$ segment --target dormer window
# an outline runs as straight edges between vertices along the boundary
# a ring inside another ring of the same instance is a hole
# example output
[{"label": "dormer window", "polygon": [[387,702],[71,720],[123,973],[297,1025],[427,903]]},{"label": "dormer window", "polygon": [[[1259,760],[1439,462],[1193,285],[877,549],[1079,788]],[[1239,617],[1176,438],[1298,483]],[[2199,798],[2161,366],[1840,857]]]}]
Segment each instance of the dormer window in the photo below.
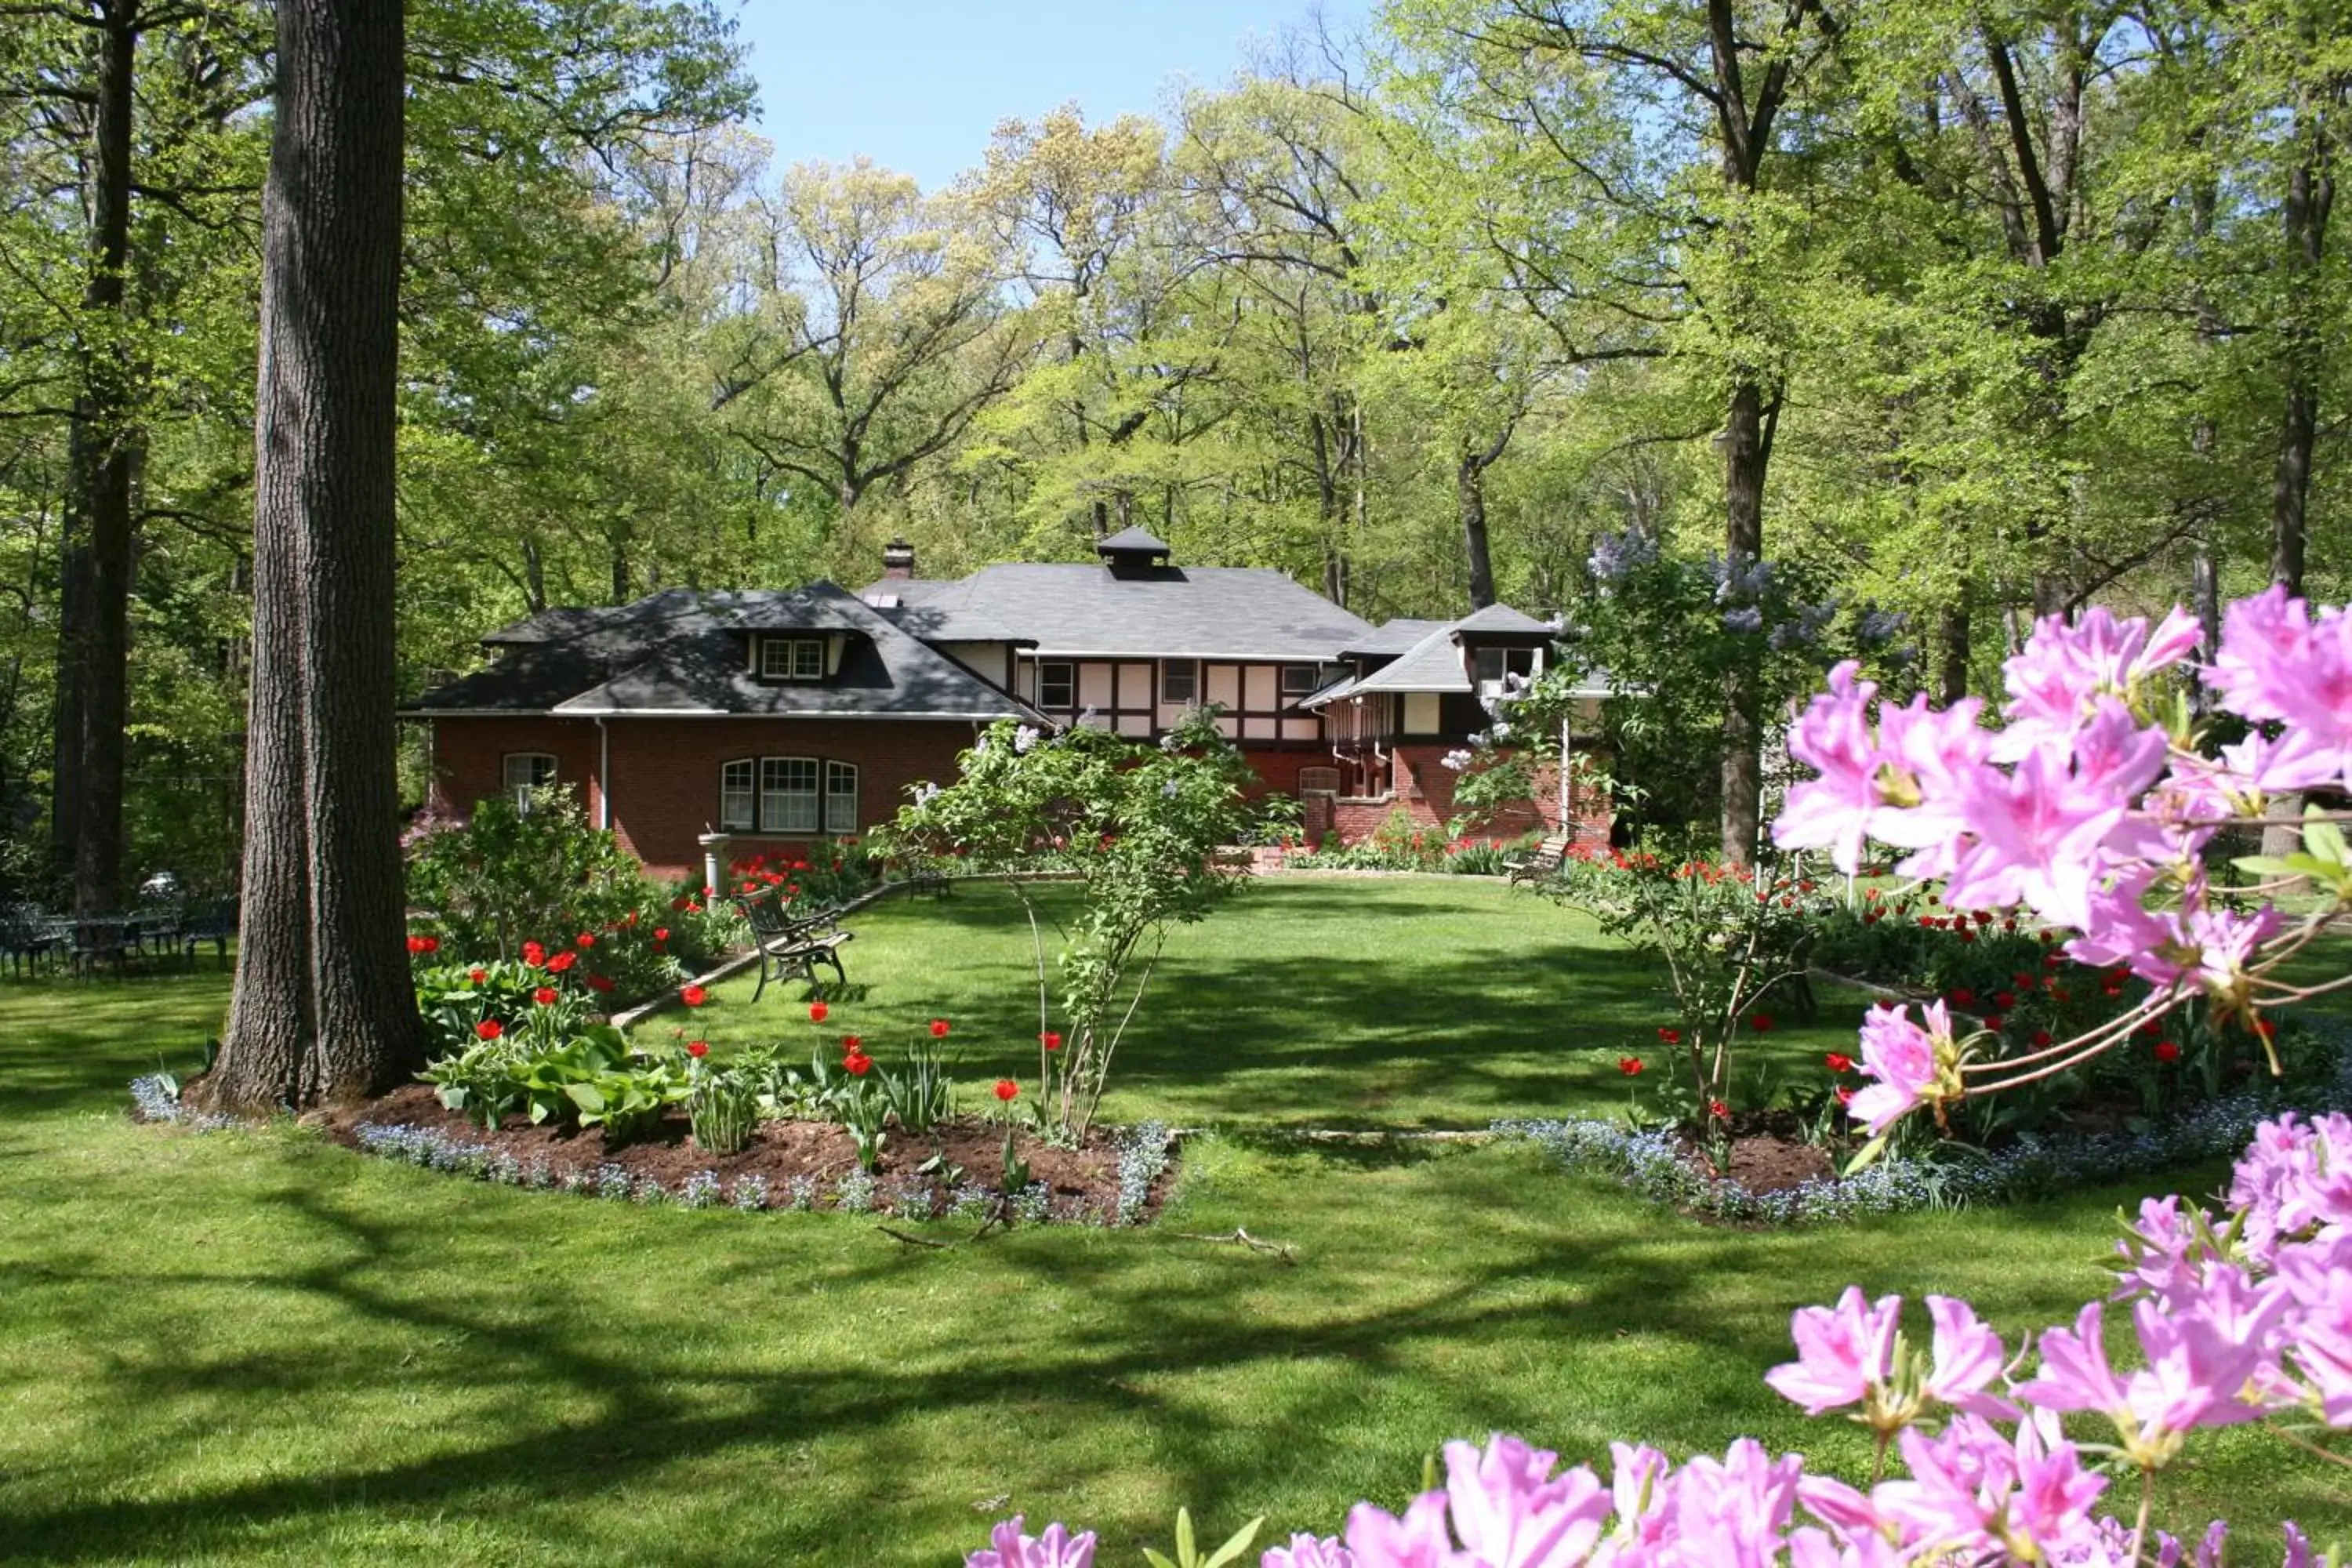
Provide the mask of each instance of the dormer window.
[{"label": "dormer window", "polygon": [[824,679],[825,664],[825,644],[823,638],[771,637],[760,639],[759,674],[762,679],[776,680],[814,681]]},{"label": "dormer window", "polygon": [[1482,688],[1501,682],[1506,670],[1506,650],[1500,647],[1486,647],[1475,649],[1475,679]]}]

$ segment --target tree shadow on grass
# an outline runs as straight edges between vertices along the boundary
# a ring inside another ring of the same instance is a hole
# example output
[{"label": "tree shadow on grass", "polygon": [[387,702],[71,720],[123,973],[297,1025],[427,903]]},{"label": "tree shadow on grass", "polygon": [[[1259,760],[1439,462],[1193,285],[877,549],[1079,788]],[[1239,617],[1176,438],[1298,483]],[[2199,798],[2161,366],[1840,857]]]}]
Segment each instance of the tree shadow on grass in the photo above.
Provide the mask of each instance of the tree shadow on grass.
[{"label": "tree shadow on grass", "polygon": [[[507,1429],[494,1439],[404,1459],[279,1475],[170,1496],[62,1503],[14,1520],[14,1561],[84,1562],[210,1550],[365,1496],[370,1507],[433,1514],[512,1492],[543,1502],[586,1498],[658,1475],[667,1466],[744,1447],[772,1447],[1026,1405],[1064,1422],[1145,1421],[1156,1437],[1154,1466],[1202,1514],[1221,1514],[1245,1480],[1232,1470],[1233,1432],[1169,1380],[1319,1363],[1348,1370],[1333,1389],[1298,1388],[1263,1415],[1286,1428],[1316,1431],[1358,1397],[1354,1379],[1378,1378],[1431,1346],[1535,1331],[1572,1297],[1585,1333],[1668,1331],[1752,1363],[1753,1336],[1726,1332],[1720,1312],[1685,1310],[1685,1274],[1623,1239],[1596,1244],[1559,1233],[1532,1238],[1407,1300],[1377,1309],[1337,1299],[1309,1320],[1235,1315],[1234,1292],[1265,1288],[1268,1260],[1206,1250],[1177,1278],[1152,1264],[1151,1249],[1076,1251],[1058,1245],[1009,1248],[975,1265],[997,1282],[1043,1266],[1109,1324],[1052,1344],[1047,1358],[976,1343],[952,1365],[898,1366],[883,1377],[864,1367],[810,1363],[778,1371],[699,1363],[656,1335],[620,1341],[571,1331],[550,1283],[547,1318],[490,1309],[491,1300],[425,1298],[398,1288],[421,1238],[401,1223],[372,1218],[305,1186],[272,1194],[288,1223],[331,1234],[335,1258],[260,1281],[200,1270],[115,1267],[80,1279],[144,1294],[213,1285],[261,1285],[327,1303],[358,1326],[431,1335],[463,1348],[441,1368],[388,1368],[362,1350],[313,1342],[209,1360],[198,1356],[119,1366],[90,1396],[144,1407],[226,1390],[268,1397],[354,1396],[420,1378],[468,1393],[512,1385]],[[912,1287],[941,1267],[931,1256],[885,1252],[831,1282]],[[917,1496],[933,1478],[869,1441],[867,1485],[876,1496]],[[1493,1288],[1534,1279],[1580,1282],[1539,1298],[1496,1300]],[[533,1420],[531,1408],[583,1404],[593,1415]],[[772,1544],[706,1561],[772,1562]],[[344,1329],[337,1340],[353,1346],[382,1337]],[[493,1216],[467,1216],[462,1229],[495,1223]]]}]

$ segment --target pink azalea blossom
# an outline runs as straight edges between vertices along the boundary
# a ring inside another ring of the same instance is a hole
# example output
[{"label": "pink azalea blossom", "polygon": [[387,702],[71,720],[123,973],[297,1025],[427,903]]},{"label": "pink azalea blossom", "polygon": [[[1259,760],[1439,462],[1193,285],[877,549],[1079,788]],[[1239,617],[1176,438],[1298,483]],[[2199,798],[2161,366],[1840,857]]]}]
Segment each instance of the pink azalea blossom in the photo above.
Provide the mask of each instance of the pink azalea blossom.
[{"label": "pink azalea blossom", "polygon": [[1904,1008],[1882,1005],[1870,1008],[1860,1034],[1860,1072],[1877,1080],[1856,1092],[1847,1110],[1875,1135],[1927,1098],[1937,1085],[1938,1044],[1951,1039],[1948,1012],[1939,1000],[1922,1009],[1927,1027],[1912,1023]]},{"label": "pink azalea blossom", "polygon": [[2002,1373],[2007,1357],[2000,1337],[1979,1321],[1971,1307],[1965,1301],[1933,1294],[1926,1298],[1933,1326],[1930,1371],[1921,1391],[1930,1398],[1980,1415],[2002,1419],[2017,1419],[2017,1408],[2004,1399],[1985,1392]]},{"label": "pink azalea blossom", "polygon": [[1318,1537],[1307,1533],[1296,1533],[1286,1545],[1267,1549],[1261,1556],[1259,1568],[1358,1568],[1354,1555],[1338,1539]]},{"label": "pink azalea blossom", "polygon": [[2040,619],[2023,648],[2004,664],[2004,683],[2011,698],[2002,709],[2008,725],[1994,754],[2011,761],[2042,745],[2063,745],[2101,699],[2126,698],[2148,676],[2193,654],[2200,632],[2196,619],[2176,607],[2152,633],[2144,619],[2118,620],[2103,607],[2092,606],[2073,622],[2055,616]]},{"label": "pink azalea blossom", "polygon": [[966,1559],[966,1568],[1092,1568],[1096,1543],[1096,1534],[1090,1531],[1074,1536],[1058,1521],[1049,1524],[1041,1535],[1034,1539],[1024,1533],[1024,1516],[1016,1515],[997,1524],[992,1533],[992,1548],[971,1552]]},{"label": "pink azalea blossom", "polygon": [[1768,1384],[1813,1415],[1863,1401],[1875,1385],[1883,1384],[1890,1374],[1902,1298],[1889,1296],[1867,1305],[1860,1289],[1849,1286],[1833,1307],[1812,1306],[1801,1309],[1792,1316],[1791,1331],[1800,1359],[1773,1368],[1764,1377]]},{"label": "pink azalea blossom", "polygon": [[1444,1447],[1451,1523],[1463,1550],[1482,1568],[1571,1568],[1588,1557],[1611,1510],[1611,1497],[1590,1469],[1580,1466],[1554,1478],[1557,1455],[1533,1447],[1513,1436],[1496,1435],[1482,1449],[1460,1441]]},{"label": "pink azalea blossom", "polygon": [[1368,1502],[1359,1502],[1348,1516],[1344,1542],[1358,1568],[1477,1568],[1455,1552],[1446,1528],[1447,1494],[1442,1490],[1424,1493],[1414,1499],[1401,1520]]},{"label": "pink azalea blossom", "polygon": [[2307,604],[2276,584],[2263,595],[2232,605],[2225,616],[2221,646],[2209,674],[2225,708],[2251,721],[2281,722],[2288,727],[2269,763],[2280,789],[2340,782],[2352,788],[2352,615],[2341,606],[2323,610],[2315,625]]},{"label": "pink azalea blossom", "polygon": [[2056,1412],[2090,1411],[2106,1414],[2121,1422],[2130,1418],[2131,1404],[2125,1384],[2114,1373],[2105,1353],[2103,1305],[2095,1301],[2081,1308],[2074,1329],[2049,1328],[2040,1337],[2041,1365],[2037,1376],[2013,1390],[2019,1399]]}]

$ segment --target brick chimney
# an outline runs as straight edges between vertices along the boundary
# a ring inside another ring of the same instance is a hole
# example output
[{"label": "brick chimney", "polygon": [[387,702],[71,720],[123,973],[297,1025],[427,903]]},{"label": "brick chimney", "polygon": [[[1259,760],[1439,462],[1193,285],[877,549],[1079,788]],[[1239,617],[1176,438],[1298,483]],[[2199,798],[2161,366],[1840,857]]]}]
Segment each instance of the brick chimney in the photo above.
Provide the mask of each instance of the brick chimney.
[{"label": "brick chimney", "polygon": [[908,580],[914,577],[916,557],[914,548],[901,536],[895,536],[883,552],[884,580]]}]

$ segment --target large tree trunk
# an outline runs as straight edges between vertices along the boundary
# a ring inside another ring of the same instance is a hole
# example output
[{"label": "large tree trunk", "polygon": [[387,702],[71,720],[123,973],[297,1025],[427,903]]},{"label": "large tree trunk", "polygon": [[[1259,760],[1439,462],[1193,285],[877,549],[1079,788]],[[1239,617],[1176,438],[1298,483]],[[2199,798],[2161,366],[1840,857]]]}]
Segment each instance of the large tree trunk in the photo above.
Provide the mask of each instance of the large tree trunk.
[{"label": "large tree trunk", "polygon": [[[2318,416],[2320,342],[2311,316],[2333,195],[2333,179],[2306,159],[2290,173],[2284,207],[2285,275],[2288,298],[2283,356],[2285,384],[2272,494],[2272,581],[2301,595],[2305,565],[2306,509]],[[2280,858],[2300,848],[2300,828],[2281,825],[2264,830],[2263,854]],[[2304,806],[2301,795],[2287,795],[2271,802],[2272,816],[2298,818]]]},{"label": "large tree trunk", "polygon": [[71,878],[76,911],[89,914],[118,906],[121,893],[128,624],[131,551],[131,479],[137,445],[131,426],[131,391],[125,326],[137,27],[136,0],[120,0],[104,9],[99,28],[90,185],[91,216],[89,270],[83,294],[79,388],[69,427],[70,485],[66,520],[54,745],[52,840],[59,870]]},{"label": "large tree trunk", "polygon": [[355,1098],[389,1087],[418,1057],[421,1037],[405,957],[394,773],[394,401],[403,120],[402,0],[278,0],[278,95],[266,201],[256,480],[255,671],[249,723],[244,924],[226,1046],[204,1091],[212,1105],[243,1111]]},{"label": "large tree trunk", "polygon": [[1948,708],[1968,697],[1972,652],[1972,614],[1963,588],[1960,595],[1945,605],[1939,615],[1939,660],[1937,688],[1937,701]]},{"label": "large tree trunk", "polygon": [[1482,453],[1465,437],[1458,455],[1456,480],[1458,517],[1463,534],[1470,603],[1473,610],[1487,607],[1496,602],[1489,535],[1484,491],[1483,473],[1499,457],[1510,433],[1507,430],[1502,437]]},{"label": "large tree trunk", "polygon": [[[1723,853],[1736,866],[1750,865],[1759,838],[1761,788],[1761,696],[1757,669],[1738,665],[1726,675],[1720,827]],[[1727,558],[1736,564],[1752,564],[1761,557],[1763,498],[1769,451],[1765,391],[1752,377],[1742,376],[1735,383],[1728,406],[1725,433]]]},{"label": "large tree trunk", "polygon": [[2306,160],[2291,171],[2284,203],[2284,276],[2288,297],[2283,356],[2285,384],[2272,497],[2272,579],[2299,596],[2303,589],[2306,531],[2306,509],[2317,423],[2320,345],[2311,314],[2333,195],[2333,179]]}]

